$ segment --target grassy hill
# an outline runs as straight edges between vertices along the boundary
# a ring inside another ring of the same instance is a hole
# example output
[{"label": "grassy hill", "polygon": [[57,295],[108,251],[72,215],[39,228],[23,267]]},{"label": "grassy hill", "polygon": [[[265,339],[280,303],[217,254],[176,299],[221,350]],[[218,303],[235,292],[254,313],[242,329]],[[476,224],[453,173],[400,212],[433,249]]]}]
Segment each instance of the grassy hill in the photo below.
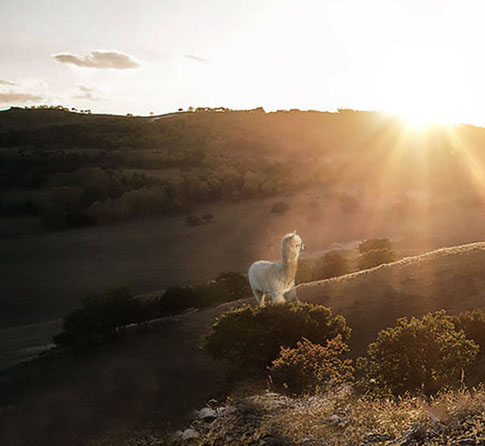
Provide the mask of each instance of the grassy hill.
[{"label": "grassy hill", "polygon": [[[320,185],[329,193],[340,195],[347,207],[355,208],[363,195],[372,195],[376,200],[392,193],[399,211],[415,207],[413,194],[425,194],[430,206],[447,199],[452,206],[483,200],[480,186],[480,176],[485,166],[485,129],[470,126],[436,127],[420,132],[410,132],[397,120],[377,113],[342,110],[337,113],[295,110],[266,113],[261,109],[250,110],[200,109],[196,111],[146,117],[81,114],[59,109],[11,109],[0,113],[0,189],[4,190],[0,208],[0,214],[14,211],[9,194],[11,188],[30,191],[23,203],[17,203],[17,211],[37,211],[51,228],[113,223],[137,217],[181,211],[202,202],[247,199],[281,194]],[[31,193],[40,189],[44,195],[40,198]]]},{"label": "grassy hill", "polygon": [[406,258],[399,261],[337,278],[302,285],[299,289],[300,300],[331,306],[333,311],[344,315],[355,334],[351,340],[352,351],[357,355],[364,353],[366,347],[374,338],[378,330],[393,325],[397,317],[414,315],[420,317],[425,313],[445,309],[451,314],[478,308],[485,309],[485,243],[481,242],[433,251],[419,256]]},{"label": "grassy hill", "polygon": [[[210,327],[215,317],[233,305],[252,304],[254,299],[250,298],[230,304],[159,320],[148,332],[125,337],[114,344],[107,344],[79,356],[63,355],[43,359],[0,374],[0,407],[14,406],[11,410],[5,411],[0,419],[0,441],[4,444],[27,444],[35,436],[38,444],[84,444],[87,438],[121,428],[131,430],[161,428],[168,421],[180,426],[187,420],[188,412],[201,406],[207,399],[219,395],[225,388],[221,365],[213,362],[198,349],[202,335]],[[475,308],[484,308],[485,260],[485,242],[434,251],[421,256],[404,259],[394,263],[342,277],[299,286],[300,299],[330,306],[334,312],[343,314],[353,329],[352,346],[355,354],[363,353],[367,344],[379,329],[394,324],[395,318],[406,315],[418,315],[443,308],[452,313]]]}]

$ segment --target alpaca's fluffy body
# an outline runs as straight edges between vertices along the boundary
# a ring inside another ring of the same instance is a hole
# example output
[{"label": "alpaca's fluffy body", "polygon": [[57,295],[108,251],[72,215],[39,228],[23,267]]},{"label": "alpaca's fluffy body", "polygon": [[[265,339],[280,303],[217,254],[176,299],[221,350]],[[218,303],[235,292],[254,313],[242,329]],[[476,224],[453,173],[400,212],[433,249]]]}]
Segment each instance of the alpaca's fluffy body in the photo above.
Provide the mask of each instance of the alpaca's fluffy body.
[{"label": "alpaca's fluffy body", "polygon": [[273,303],[298,302],[295,287],[295,277],[297,269],[297,263],[299,255],[304,246],[300,237],[294,232],[284,236],[281,242],[281,262],[277,263],[266,261],[258,261],[253,263],[249,269],[249,280],[254,296],[255,296],[259,306],[263,306],[266,293],[271,297]]}]

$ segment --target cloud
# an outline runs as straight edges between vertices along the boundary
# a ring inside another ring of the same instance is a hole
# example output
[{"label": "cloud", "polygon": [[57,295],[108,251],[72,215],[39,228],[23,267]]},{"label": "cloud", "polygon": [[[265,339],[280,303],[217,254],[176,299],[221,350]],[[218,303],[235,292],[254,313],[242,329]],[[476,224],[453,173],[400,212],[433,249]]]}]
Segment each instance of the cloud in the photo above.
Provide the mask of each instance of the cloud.
[{"label": "cloud", "polygon": [[34,94],[26,93],[8,92],[6,93],[0,93],[0,104],[22,104],[41,101],[43,98],[40,96]]},{"label": "cloud", "polygon": [[72,64],[76,66],[103,69],[127,69],[139,67],[140,63],[131,56],[127,54],[118,51],[94,50],[87,56],[81,56],[69,53],[64,53],[54,54],[52,57],[57,61],[63,63]]},{"label": "cloud", "polygon": [[90,100],[95,101],[103,100],[104,98],[100,91],[94,88],[89,87],[84,85],[79,85],[77,94],[74,95],[73,98],[78,99]]},{"label": "cloud", "polygon": [[199,63],[210,64],[210,61],[208,60],[195,55],[189,54],[187,54],[183,56],[183,57],[199,62]]},{"label": "cloud", "polygon": [[48,93],[48,88],[46,83],[42,79],[36,78],[27,78],[29,79],[24,79],[17,82],[5,80],[0,80],[0,104],[13,105],[18,105],[30,103],[37,103],[45,100]]}]

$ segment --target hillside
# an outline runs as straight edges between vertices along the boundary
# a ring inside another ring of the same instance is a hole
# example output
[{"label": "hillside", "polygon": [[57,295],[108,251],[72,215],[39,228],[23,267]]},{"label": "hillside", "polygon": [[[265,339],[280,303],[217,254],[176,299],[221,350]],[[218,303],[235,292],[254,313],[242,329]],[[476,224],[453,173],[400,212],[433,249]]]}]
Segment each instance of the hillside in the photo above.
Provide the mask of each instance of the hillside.
[{"label": "hillside", "polygon": [[485,309],[485,242],[441,249],[415,257],[406,258],[394,263],[336,278],[303,285],[298,289],[301,300],[328,306],[336,313],[343,314],[356,335],[351,338],[352,349],[355,355],[363,354],[368,343],[373,340],[378,330],[393,325],[397,317],[414,315],[419,317],[428,312],[436,311],[444,308],[450,313],[456,313],[476,308]]},{"label": "hillside", "polygon": [[[444,202],[456,207],[483,201],[480,185],[480,174],[485,167],[485,129],[470,126],[434,127],[421,132],[411,132],[396,119],[373,112],[341,110],[337,113],[295,110],[266,113],[261,109],[248,110],[200,109],[195,111],[145,117],[82,114],[60,109],[13,109],[0,112],[0,215],[28,214],[40,216],[50,229],[112,223],[154,215],[167,215],[193,208],[198,203],[274,196],[319,185],[325,194],[333,194],[336,203],[354,210],[364,195],[382,200],[391,197],[397,212],[412,211],[421,204],[415,195],[425,195],[428,207]],[[18,191],[23,191],[23,199],[18,199]]]},{"label": "hillside", "polygon": [[[201,337],[217,315],[231,306],[254,302],[252,298],[210,309],[159,320],[148,332],[126,337],[113,344],[107,344],[79,356],[65,355],[45,358],[0,374],[0,406],[13,408],[4,411],[0,419],[0,444],[27,444],[34,437],[38,440],[37,444],[84,444],[86,438],[124,426],[128,429],[160,428],[170,421],[174,427],[183,425],[190,410],[200,407],[207,400],[222,393],[225,387],[221,365],[213,362],[198,349]],[[369,270],[333,279],[302,285],[299,290],[300,299],[330,306],[334,312],[343,314],[353,329],[352,346],[355,354],[362,353],[365,347],[379,329],[393,324],[396,317],[407,315],[418,315],[443,308],[455,312],[484,307],[485,263],[485,243],[473,244],[439,250]]]}]

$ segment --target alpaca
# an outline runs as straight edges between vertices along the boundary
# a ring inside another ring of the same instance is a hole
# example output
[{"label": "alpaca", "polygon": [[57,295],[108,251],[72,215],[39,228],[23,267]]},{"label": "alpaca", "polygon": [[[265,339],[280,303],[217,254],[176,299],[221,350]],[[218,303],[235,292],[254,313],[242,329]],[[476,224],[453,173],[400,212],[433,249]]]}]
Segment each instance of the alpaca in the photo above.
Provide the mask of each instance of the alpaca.
[{"label": "alpaca", "polygon": [[281,242],[281,262],[277,263],[266,261],[257,261],[252,264],[249,269],[249,280],[251,288],[259,306],[262,307],[265,302],[265,295],[270,294],[273,303],[278,304],[286,303],[286,301],[295,303],[299,302],[296,294],[295,283],[295,279],[297,268],[297,263],[300,253],[305,247],[299,235],[295,231],[284,236]]}]

